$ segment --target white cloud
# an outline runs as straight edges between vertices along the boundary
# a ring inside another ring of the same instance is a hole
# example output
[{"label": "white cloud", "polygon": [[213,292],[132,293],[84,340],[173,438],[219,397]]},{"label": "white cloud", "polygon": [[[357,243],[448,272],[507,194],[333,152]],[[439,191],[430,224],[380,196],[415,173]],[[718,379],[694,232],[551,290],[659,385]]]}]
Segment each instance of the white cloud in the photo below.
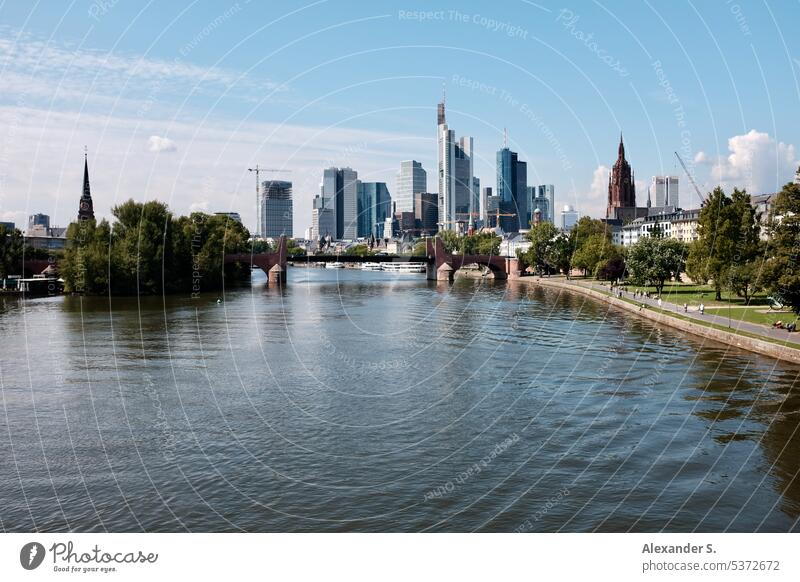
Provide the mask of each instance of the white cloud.
[{"label": "white cloud", "polygon": [[695,156],[693,162],[697,165],[709,165],[713,163],[711,159],[704,151],[699,151]]},{"label": "white cloud", "polygon": [[178,150],[174,142],[169,138],[153,135],[148,138],[148,151],[156,153],[165,152],[174,152]]},{"label": "white cloud", "polygon": [[726,188],[739,187],[745,188],[752,194],[768,193],[778,191],[786,182],[790,181],[798,163],[796,157],[794,145],[778,142],[767,133],[757,131],[753,129],[746,134],[734,136],[728,139],[728,148],[731,153],[726,157],[721,157],[711,168],[711,178]]}]

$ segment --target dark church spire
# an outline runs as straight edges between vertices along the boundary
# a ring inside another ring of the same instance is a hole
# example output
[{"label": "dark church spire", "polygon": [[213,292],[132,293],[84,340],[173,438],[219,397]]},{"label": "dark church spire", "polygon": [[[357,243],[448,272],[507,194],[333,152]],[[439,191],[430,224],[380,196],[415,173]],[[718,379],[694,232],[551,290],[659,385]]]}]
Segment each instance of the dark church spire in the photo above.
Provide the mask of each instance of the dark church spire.
[{"label": "dark church spire", "polygon": [[88,152],[85,146],[85,162],[84,167],[83,190],[80,200],[79,206],[78,219],[80,221],[90,219],[94,219],[93,205],[90,188],[88,168]]}]

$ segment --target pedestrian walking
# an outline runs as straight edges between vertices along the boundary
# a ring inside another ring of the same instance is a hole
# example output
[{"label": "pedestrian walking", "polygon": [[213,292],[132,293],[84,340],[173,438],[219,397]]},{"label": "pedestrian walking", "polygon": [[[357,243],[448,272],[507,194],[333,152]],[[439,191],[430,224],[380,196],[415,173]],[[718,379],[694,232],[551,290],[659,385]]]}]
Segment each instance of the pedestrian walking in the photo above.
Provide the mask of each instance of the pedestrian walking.
[{"label": "pedestrian walking", "polygon": [[704,307],[705,307],[703,303],[700,303],[699,307],[699,311],[702,316],[704,313]]},{"label": "pedestrian walking", "polygon": [[658,299],[658,307],[661,308],[662,306],[662,300],[660,296]]},{"label": "pedestrian walking", "polygon": [[688,304],[686,303],[683,304],[684,312],[684,313],[688,313]]}]

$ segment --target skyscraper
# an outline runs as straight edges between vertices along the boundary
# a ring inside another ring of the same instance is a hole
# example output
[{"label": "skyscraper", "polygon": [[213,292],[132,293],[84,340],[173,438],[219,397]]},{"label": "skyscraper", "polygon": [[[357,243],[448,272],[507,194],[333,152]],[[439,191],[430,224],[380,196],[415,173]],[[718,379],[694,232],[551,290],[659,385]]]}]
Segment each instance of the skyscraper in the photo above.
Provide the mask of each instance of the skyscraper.
[{"label": "skyscraper", "polygon": [[88,154],[85,150],[85,160],[83,184],[83,189],[79,204],[78,218],[78,222],[90,219],[94,219],[93,204],[90,188],[88,169]]},{"label": "skyscraper", "polygon": [[500,216],[500,227],[506,232],[517,232],[521,229],[529,228],[528,214],[527,163],[518,160],[518,154],[505,147],[497,151],[497,194],[500,199],[500,214],[511,214],[515,216]]},{"label": "skyscraper", "polygon": [[340,168],[332,167],[324,170],[321,195],[324,200],[321,207],[332,209],[335,217],[335,231],[334,238],[340,240],[354,240],[357,236],[357,211],[358,179],[357,172],[349,168]]},{"label": "skyscraper", "polygon": [[393,198],[398,212],[414,211],[414,195],[418,192],[427,192],[427,173],[423,168],[421,163],[414,160],[401,161],[400,170],[397,175],[397,181],[395,195]]},{"label": "skyscraper", "polygon": [[456,141],[455,132],[448,127],[445,116],[445,105],[444,100],[437,106],[438,141],[439,222],[444,230],[455,230],[457,221],[467,221],[474,196],[473,191],[474,185],[473,174],[473,138],[465,136]]},{"label": "skyscraper", "polygon": [[657,207],[664,207],[669,206],[679,208],[679,180],[678,176],[653,176],[651,181],[650,190],[650,195],[655,197],[654,204]]},{"label": "skyscraper", "polygon": [[555,216],[554,189],[554,185],[539,185],[537,186],[532,186],[528,188],[529,198],[528,215],[532,220],[533,212],[537,207],[541,213],[540,217],[542,221],[546,221],[554,224],[556,223]]},{"label": "skyscraper", "polygon": [[293,213],[292,182],[276,180],[262,181],[260,194],[261,200],[259,206],[260,214],[260,231],[265,238],[277,238],[283,235],[289,237],[293,237]]},{"label": "skyscraper", "polygon": [[637,217],[636,205],[635,180],[633,171],[625,158],[625,150],[621,133],[618,151],[618,158],[614,164],[609,179],[607,212],[606,217],[612,219],[629,220]]},{"label": "skyscraper", "polygon": [[489,199],[492,195],[492,187],[484,187],[481,189],[480,210],[480,219],[483,226],[488,226]]},{"label": "skyscraper", "polygon": [[573,207],[569,205],[565,205],[561,213],[561,230],[567,231],[571,230],[577,223],[580,217],[580,213],[573,208]]},{"label": "skyscraper", "polygon": [[437,193],[418,192],[414,194],[414,210],[416,223],[421,235],[432,235],[437,232],[438,212],[438,197]]},{"label": "skyscraper", "polygon": [[377,238],[383,238],[383,232],[386,217],[390,215],[392,200],[386,184],[382,182],[358,182],[358,198],[357,237],[369,237],[373,235]]}]

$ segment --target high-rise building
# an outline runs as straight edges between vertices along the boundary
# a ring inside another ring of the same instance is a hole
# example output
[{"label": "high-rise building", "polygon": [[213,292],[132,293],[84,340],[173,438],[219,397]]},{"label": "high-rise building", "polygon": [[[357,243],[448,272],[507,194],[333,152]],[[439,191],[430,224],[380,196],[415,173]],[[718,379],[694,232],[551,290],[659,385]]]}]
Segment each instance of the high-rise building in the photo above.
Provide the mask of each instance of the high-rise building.
[{"label": "high-rise building", "polygon": [[794,181],[794,183],[800,185],[800,166],[799,166],[795,174]]},{"label": "high-rise building", "polygon": [[293,213],[292,182],[277,180],[262,181],[260,194],[261,198],[260,209],[260,226],[259,231],[264,238],[276,238],[282,236],[293,237]]},{"label": "high-rise building", "polygon": [[679,199],[679,180],[678,176],[652,176],[649,192],[651,199],[654,197],[654,205],[657,207],[670,207],[677,208],[680,206]]},{"label": "high-rise building", "polygon": [[420,162],[413,160],[401,161],[400,170],[397,175],[397,181],[395,195],[393,198],[398,212],[414,211],[414,195],[419,192],[427,192],[427,174]]},{"label": "high-rise building", "polygon": [[[506,232],[517,232],[521,229],[529,228],[528,214],[527,163],[518,160],[518,154],[505,147],[497,151],[497,194],[500,198],[500,227]],[[514,216],[502,216],[504,214]]]},{"label": "high-rise building", "polygon": [[90,219],[94,219],[93,204],[90,188],[88,169],[88,154],[85,150],[85,162],[83,184],[83,189],[79,204],[78,221],[82,221]]},{"label": "high-rise building", "polygon": [[484,187],[481,189],[480,212],[480,219],[483,226],[488,226],[489,199],[492,195],[492,187]]},{"label": "high-rise building", "polygon": [[569,205],[565,205],[561,212],[561,229],[565,231],[571,230],[577,223],[580,217],[580,213],[573,208],[573,207]]},{"label": "high-rise building", "polygon": [[444,100],[437,106],[438,138],[438,146],[439,222],[444,230],[455,230],[457,221],[467,221],[474,196],[473,191],[474,185],[473,174],[473,138],[465,136],[456,141],[455,132],[448,127],[445,116],[445,105]]},{"label": "high-rise building", "polygon": [[335,233],[334,238],[338,240],[353,240],[357,238],[357,209],[358,179],[357,172],[349,168],[340,168],[332,167],[324,170],[322,186],[322,196],[325,200],[324,207],[333,209],[335,217]]},{"label": "high-rise building", "polygon": [[635,177],[630,165],[625,158],[625,150],[621,133],[618,151],[618,158],[614,164],[609,178],[608,193],[608,202],[606,218],[627,221],[634,219],[640,216],[647,216],[647,208],[636,208]]},{"label": "high-rise building", "polygon": [[50,219],[49,215],[38,213],[29,216],[28,223],[28,231],[31,231],[35,229],[42,229],[46,231],[50,229]]},{"label": "high-rise building", "polygon": [[358,200],[357,237],[368,237],[383,238],[383,232],[386,217],[391,213],[392,200],[386,184],[382,182],[358,182]]},{"label": "high-rise building", "polygon": [[414,194],[414,210],[416,225],[421,235],[432,235],[437,232],[438,214],[438,197],[437,193],[418,192]]},{"label": "high-rise building", "polygon": [[533,212],[537,207],[540,211],[540,220],[556,224],[555,214],[554,185],[539,185],[528,187],[528,198],[529,202],[528,209],[528,214],[532,221]]}]

